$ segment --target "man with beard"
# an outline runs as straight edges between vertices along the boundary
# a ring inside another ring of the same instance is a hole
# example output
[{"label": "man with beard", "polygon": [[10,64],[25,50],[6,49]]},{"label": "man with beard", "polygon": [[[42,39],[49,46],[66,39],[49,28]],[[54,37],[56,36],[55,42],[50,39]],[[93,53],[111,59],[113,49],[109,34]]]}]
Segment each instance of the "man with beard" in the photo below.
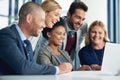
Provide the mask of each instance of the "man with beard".
[{"label": "man with beard", "polygon": [[84,22],[86,13],[88,9],[87,5],[82,2],[73,2],[70,6],[70,7],[67,13],[67,16],[62,17],[65,23],[65,27],[67,34],[65,38],[64,42],[61,48],[64,50],[66,50],[69,54],[73,62],[74,68],[73,70],[75,70],[79,68],[80,66],[80,64],[78,56],[78,51],[80,50],[82,41],[83,41],[86,34],[87,30],[88,27],[86,23]]}]

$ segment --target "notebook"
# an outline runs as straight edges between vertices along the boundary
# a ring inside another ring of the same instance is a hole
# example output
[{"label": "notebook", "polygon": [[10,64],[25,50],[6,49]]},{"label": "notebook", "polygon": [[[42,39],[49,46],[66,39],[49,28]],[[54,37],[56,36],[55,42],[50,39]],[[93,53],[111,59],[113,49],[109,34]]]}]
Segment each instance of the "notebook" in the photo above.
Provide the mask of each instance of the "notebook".
[{"label": "notebook", "polygon": [[105,72],[109,74],[118,75],[120,76],[120,44],[112,43],[106,43],[104,53],[102,67],[103,68],[101,69],[104,73]]}]

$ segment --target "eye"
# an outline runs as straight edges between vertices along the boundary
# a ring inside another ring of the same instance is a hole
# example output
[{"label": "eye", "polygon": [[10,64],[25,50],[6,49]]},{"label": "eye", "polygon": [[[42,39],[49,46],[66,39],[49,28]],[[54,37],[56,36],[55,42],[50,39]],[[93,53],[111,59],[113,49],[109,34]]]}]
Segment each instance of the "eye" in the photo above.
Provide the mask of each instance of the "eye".
[{"label": "eye", "polygon": [[56,16],[60,16],[57,12],[55,15]]},{"label": "eye", "polygon": [[86,19],[81,17],[82,16],[76,16],[76,18],[81,20],[84,21]]},{"label": "eye", "polygon": [[104,34],[101,32],[99,32],[99,34]]},{"label": "eye", "polygon": [[95,31],[91,31],[91,33],[97,33]]}]

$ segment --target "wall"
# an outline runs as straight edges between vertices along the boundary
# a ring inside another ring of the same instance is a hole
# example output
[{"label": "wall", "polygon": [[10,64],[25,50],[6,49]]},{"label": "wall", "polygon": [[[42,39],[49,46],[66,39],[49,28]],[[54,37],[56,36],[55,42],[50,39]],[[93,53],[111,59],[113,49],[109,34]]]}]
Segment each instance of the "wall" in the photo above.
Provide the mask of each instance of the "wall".
[{"label": "wall", "polygon": [[95,20],[101,20],[106,26],[107,28],[107,0],[80,0],[84,2],[88,5],[88,10],[86,18],[86,20],[88,23],[89,24]]}]

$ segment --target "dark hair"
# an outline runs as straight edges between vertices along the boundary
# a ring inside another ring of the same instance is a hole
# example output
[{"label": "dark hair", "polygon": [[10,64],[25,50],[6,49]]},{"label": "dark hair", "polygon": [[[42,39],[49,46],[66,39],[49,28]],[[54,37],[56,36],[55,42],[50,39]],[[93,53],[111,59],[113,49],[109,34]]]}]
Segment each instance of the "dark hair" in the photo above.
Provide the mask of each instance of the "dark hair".
[{"label": "dark hair", "polygon": [[86,4],[80,1],[81,2],[73,2],[70,6],[70,7],[68,11],[70,14],[71,16],[75,11],[75,9],[83,9],[86,13],[88,9],[88,8]]},{"label": "dark hair", "polygon": [[63,19],[61,18],[60,17],[60,21],[55,23],[52,28],[47,28],[49,27],[44,28],[42,32],[43,34],[43,38],[44,36],[47,40],[48,39],[47,32],[51,32],[52,31],[59,26],[63,26],[64,28],[65,24],[65,23]]}]

